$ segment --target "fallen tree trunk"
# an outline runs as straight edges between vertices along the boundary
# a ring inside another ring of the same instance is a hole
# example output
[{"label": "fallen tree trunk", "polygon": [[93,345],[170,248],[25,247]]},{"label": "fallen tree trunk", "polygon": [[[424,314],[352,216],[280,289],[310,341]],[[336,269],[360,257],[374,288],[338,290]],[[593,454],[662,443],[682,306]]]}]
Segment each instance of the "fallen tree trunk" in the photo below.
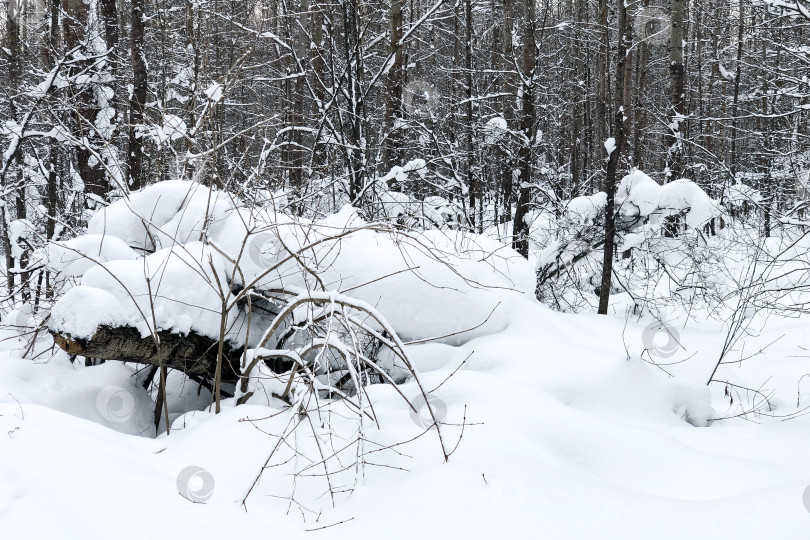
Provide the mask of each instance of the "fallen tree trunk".
[{"label": "fallen tree trunk", "polygon": [[[100,326],[90,339],[74,338],[57,332],[53,334],[55,343],[67,353],[102,360],[114,360],[166,367],[179,370],[195,378],[209,378],[213,380],[217,363],[218,341],[193,332],[183,335],[164,330],[157,332],[159,347],[151,336],[142,337],[137,329],[127,326],[118,327]],[[234,383],[238,380],[241,371],[240,366],[243,349],[233,347],[226,342],[223,349],[222,381]]]}]

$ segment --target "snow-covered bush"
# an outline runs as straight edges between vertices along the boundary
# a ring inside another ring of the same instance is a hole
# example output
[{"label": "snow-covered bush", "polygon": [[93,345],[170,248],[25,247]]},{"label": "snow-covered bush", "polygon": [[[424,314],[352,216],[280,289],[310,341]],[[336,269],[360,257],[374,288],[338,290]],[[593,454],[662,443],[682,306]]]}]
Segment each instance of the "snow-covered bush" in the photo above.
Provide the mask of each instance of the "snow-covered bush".
[{"label": "snow-covered bush", "polygon": [[394,166],[389,172],[378,179],[375,184],[376,201],[371,207],[379,209],[380,217],[409,228],[424,229],[438,229],[457,228],[464,223],[464,211],[458,205],[439,195],[424,195],[435,190],[424,188],[430,185],[426,181],[430,173],[426,163],[423,159],[415,159],[401,166]]},{"label": "snow-covered bush", "polygon": [[[615,213],[617,253],[625,252],[629,256],[615,262],[613,292],[629,294],[640,299],[651,298],[650,291],[633,290],[640,284],[660,284],[662,279],[672,279],[676,281],[675,289],[683,289],[704,281],[698,268],[705,264],[710,265],[713,258],[701,229],[707,222],[723,214],[722,208],[696,184],[683,178],[661,186],[641,171],[633,170],[620,181],[615,196]],[[602,247],[604,243],[604,217],[607,198],[603,191],[592,195],[580,196],[558,205],[555,209],[535,213],[530,230],[533,246],[533,257],[538,276],[538,297],[560,309],[572,312],[590,308],[596,298],[601,269]],[[673,292],[668,286],[651,295],[671,297]],[[678,227],[676,239],[672,229],[673,222]]]}]

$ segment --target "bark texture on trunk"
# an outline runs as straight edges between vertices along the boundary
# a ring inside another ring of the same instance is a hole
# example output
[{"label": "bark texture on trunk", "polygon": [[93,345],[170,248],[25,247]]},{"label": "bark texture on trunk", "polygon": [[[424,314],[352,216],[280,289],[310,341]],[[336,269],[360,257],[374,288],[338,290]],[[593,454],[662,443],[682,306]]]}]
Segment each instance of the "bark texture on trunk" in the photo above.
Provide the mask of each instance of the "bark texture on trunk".
[{"label": "bark texture on trunk", "polygon": [[[622,152],[625,145],[627,117],[631,113],[622,106],[618,107],[614,115],[614,146],[609,156],[606,172],[604,190],[607,195],[607,201],[605,213],[605,241],[603,251],[603,268],[599,293],[600,298],[598,310],[598,314],[607,314],[611,287],[613,258],[615,247],[616,228],[615,223],[615,201],[616,183]],[[632,33],[628,23],[626,7],[623,2],[619,2],[618,13],[618,22],[619,28],[617,54],[616,79],[616,96],[620,97],[628,94],[627,85],[630,81],[626,76],[625,65],[628,60],[627,50],[631,43]]]},{"label": "bark texture on trunk", "polygon": [[524,78],[520,126],[523,138],[518,154],[519,169],[520,173],[519,180],[520,184],[519,193],[513,226],[513,248],[527,259],[529,254],[529,224],[526,220],[531,200],[532,162],[532,147],[536,134],[534,96],[534,80],[537,49],[535,38],[535,15],[534,0],[527,0],[525,7],[525,42],[521,60],[522,79]]},{"label": "bark texture on trunk", "polygon": [[[67,353],[94,359],[113,360],[173,368],[195,377],[205,377],[213,379],[217,365],[218,341],[195,333],[183,335],[161,330],[157,335],[160,345],[156,347],[155,340],[150,336],[143,338],[138,330],[129,326],[120,327],[100,326],[90,339],[73,338],[59,333],[54,333],[54,342]],[[236,382],[239,375],[242,350],[226,343],[223,349],[222,382]]]},{"label": "bark texture on trunk", "polygon": [[133,90],[129,104],[129,116],[130,122],[128,138],[127,170],[129,178],[130,189],[135,190],[145,187],[143,166],[144,154],[141,140],[136,130],[144,121],[145,104],[147,99],[147,69],[144,54],[144,34],[145,30],[144,15],[144,0],[132,0],[131,56],[133,69]]}]

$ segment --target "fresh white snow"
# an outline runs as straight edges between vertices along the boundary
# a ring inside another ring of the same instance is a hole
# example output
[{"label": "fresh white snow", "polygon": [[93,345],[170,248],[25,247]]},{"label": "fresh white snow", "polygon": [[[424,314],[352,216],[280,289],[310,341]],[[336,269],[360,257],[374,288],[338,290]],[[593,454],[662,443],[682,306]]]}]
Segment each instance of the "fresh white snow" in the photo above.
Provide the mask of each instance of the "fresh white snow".
[{"label": "fresh white snow", "polygon": [[[210,392],[171,370],[167,383],[170,434],[154,432],[155,387],[144,388],[145,368],[113,361],[87,367],[53,346],[49,334],[18,336],[42,321],[28,311],[4,313],[0,341],[0,523],[6,538],[168,538],[277,536],[281,538],[617,538],[808,538],[810,517],[802,496],[810,481],[810,437],[807,316],[792,317],[746,312],[746,335],[727,355],[708,386],[729,327],[728,311],[714,312],[698,302],[691,313],[673,304],[660,311],[640,310],[629,294],[614,294],[609,316],[563,314],[544,307],[534,297],[534,265],[491,237],[438,230],[397,234],[361,220],[351,207],[317,222],[294,221],[267,208],[257,212],[220,193],[182,182],[163,182],[111,205],[91,219],[89,234],[50,246],[38,256],[60,275],[63,295],[50,312],[49,328],[89,338],[99,324],[132,325],[146,335],[154,328],[219,336],[219,285],[256,283],[268,289],[281,284],[307,298],[335,300],[384,318],[400,338],[442,424],[442,437],[402,401],[423,399],[413,378],[400,385],[372,384],[361,397],[377,421],[357,415],[345,401],[324,402],[318,412],[303,416],[276,397],[284,386],[265,369],[254,372],[249,389],[257,395],[244,406],[225,398],[220,415],[212,412]],[[668,208],[686,211],[688,225],[699,225],[714,214],[713,202],[686,181],[660,186],[638,171],[623,179],[616,201],[647,216]],[[774,241],[765,248],[777,261],[765,269],[774,293],[806,253],[806,244]],[[604,193],[570,201],[571,218],[581,224],[596,218]],[[707,287],[747,272],[730,254]],[[671,283],[659,283],[650,296],[672,297]],[[243,339],[244,325],[233,324],[228,339]],[[743,414],[759,403],[760,413]]]},{"label": "fresh white snow", "polygon": [[[131,367],[112,362],[89,368],[70,365],[62,354],[38,364],[20,358],[21,349],[6,350],[0,386],[0,419],[5,437],[0,438],[0,483],[4,486],[1,519],[8,537],[108,537],[111,531],[121,538],[264,534],[271,530],[285,538],[305,537],[305,529],[352,520],[316,533],[327,538],[368,537],[384,529],[391,538],[431,537],[676,538],[724,535],[739,538],[766,537],[777,523],[781,538],[805,538],[810,518],[800,499],[810,480],[810,440],[804,435],[810,424],[805,416],[787,422],[765,417],[706,423],[707,419],[726,415],[728,399],[716,388],[711,396],[703,380],[717,350],[718,325],[689,325],[679,336],[688,349],[673,360],[695,354],[673,380],[641,360],[643,322],[558,314],[523,299],[505,331],[471,340],[461,347],[433,344],[411,346],[411,352],[429,389],[440,384],[463,362],[463,366],[435,393],[447,406],[447,423],[468,423],[456,452],[444,464],[433,437],[426,436],[375,461],[393,468],[366,467],[363,483],[331,509],[320,483],[296,496],[321,506],[323,514],[303,516],[286,498],[292,490],[286,467],[265,471],[245,510],[239,504],[276,441],[267,407],[227,407],[221,415],[195,411],[196,384],[175,390],[173,434],[152,439],[151,398],[135,384]],[[777,389],[783,415],[795,410],[796,383],[807,361],[798,357],[807,344],[802,320],[779,322],[755,341],[760,344],[783,332],[789,337],[734,372],[738,379],[757,386],[776,373],[768,387]],[[369,437],[380,443],[403,441],[420,433],[388,385],[374,385],[368,390],[382,427],[369,429]],[[212,498],[204,504],[194,504],[177,494],[174,478],[189,464],[206,468],[217,482]],[[134,409],[124,422],[110,421],[96,403],[100,391],[113,384],[135,395]],[[810,383],[805,380],[802,406],[810,405]],[[44,507],[51,519],[37,519]],[[405,384],[406,396],[416,392]]]}]

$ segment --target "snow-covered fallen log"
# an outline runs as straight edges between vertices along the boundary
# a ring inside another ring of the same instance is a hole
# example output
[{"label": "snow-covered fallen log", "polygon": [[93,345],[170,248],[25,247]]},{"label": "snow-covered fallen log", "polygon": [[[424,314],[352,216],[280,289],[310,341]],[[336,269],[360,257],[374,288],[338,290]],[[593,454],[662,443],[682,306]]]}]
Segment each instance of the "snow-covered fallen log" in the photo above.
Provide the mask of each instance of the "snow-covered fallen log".
[{"label": "snow-covered fallen log", "polygon": [[[392,349],[384,341],[438,341],[456,345],[478,336],[500,331],[508,324],[511,305],[516,298],[533,295],[535,278],[529,263],[508,247],[485,237],[450,231],[403,231],[361,220],[351,207],[318,222],[296,219],[276,211],[271,204],[257,209],[233,196],[189,181],[161,182],[110,205],[92,217],[87,235],[46,249],[40,259],[65,275],[66,290],[50,311],[49,328],[66,350],[91,357],[191,368],[210,375],[218,353],[206,344],[221,344],[231,352],[224,357],[236,359],[239,352],[267,346],[265,333],[287,302],[303,297],[311,299],[287,314],[280,327],[285,343],[270,343],[273,348],[301,347],[303,342],[317,341],[324,345],[306,361],[326,365],[341,339],[358,358],[365,355],[376,364],[376,356]],[[193,343],[163,348],[164,343],[181,344],[184,338]],[[80,275],[79,285],[70,285],[70,276]],[[324,306],[324,297],[336,297],[340,300]],[[229,373],[238,378],[240,370],[233,367]],[[277,368],[292,366],[285,360]],[[371,310],[380,317],[368,317]]]},{"label": "snow-covered fallen log", "polygon": [[[218,353],[218,345],[217,341],[193,332],[183,335],[164,330],[159,332],[153,337],[142,338],[138,329],[128,326],[99,326],[90,338],[74,338],[57,332],[53,334],[55,343],[68,353],[94,359],[125,361],[148,365],[161,366],[179,370],[195,378],[206,378],[213,379],[216,369]],[[236,382],[239,372],[240,359],[243,351],[229,346],[224,347],[222,380],[226,382]]]}]

